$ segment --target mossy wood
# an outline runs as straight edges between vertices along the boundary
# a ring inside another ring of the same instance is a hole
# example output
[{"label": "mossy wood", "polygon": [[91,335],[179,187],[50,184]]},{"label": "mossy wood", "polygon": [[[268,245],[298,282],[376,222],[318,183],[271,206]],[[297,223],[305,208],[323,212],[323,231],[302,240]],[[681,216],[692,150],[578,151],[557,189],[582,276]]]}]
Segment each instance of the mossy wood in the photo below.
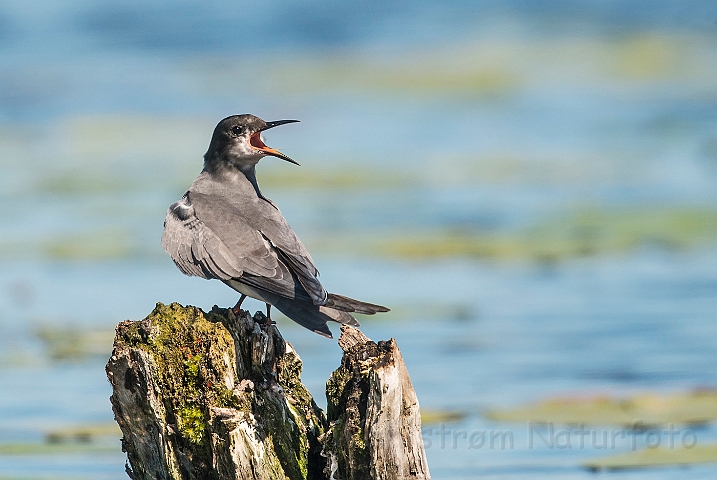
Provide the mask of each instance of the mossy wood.
[{"label": "mossy wood", "polygon": [[252,317],[246,311],[237,316],[230,310],[215,308],[207,314],[194,307],[186,307],[176,304],[160,305],[142,322],[127,321],[118,324],[113,353],[105,369],[113,389],[111,400],[116,419],[123,433],[122,446],[128,457],[127,474],[135,480],[191,479],[336,480],[429,478],[420,429],[420,417],[417,400],[395,341],[373,343],[354,328],[343,328],[339,342],[345,352],[342,363],[326,385],[331,427],[300,379],[302,364],[297,354],[260,312]]},{"label": "mossy wood", "polygon": [[116,419],[123,433],[123,448],[128,457],[127,473],[135,480],[164,479],[299,479],[322,478],[325,463],[317,438],[325,431],[326,419],[300,380],[301,361],[291,346],[285,342],[274,325],[268,324],[259,312],[252,318],[247,311],[235,316],[231,310],[215,309],[207,315],[195,307],[184,307],[176,304],[160,305],[142,322],[125,321],[118,325],[113,352],[106,369],[113,391],[111,399]]},{"label": "mossy wood", "polygon": [[418,401],[400,352],[394,339],[374,343],[355,328],[342,324],[339,344],[344,351],[341,366],[333,372],[327,384],[327,413],[330,426],[321,440],[324,445],[324,454],[329,460],[326,471],[329,478],[356,480],[430,479],[421,432],[421,421]]}]

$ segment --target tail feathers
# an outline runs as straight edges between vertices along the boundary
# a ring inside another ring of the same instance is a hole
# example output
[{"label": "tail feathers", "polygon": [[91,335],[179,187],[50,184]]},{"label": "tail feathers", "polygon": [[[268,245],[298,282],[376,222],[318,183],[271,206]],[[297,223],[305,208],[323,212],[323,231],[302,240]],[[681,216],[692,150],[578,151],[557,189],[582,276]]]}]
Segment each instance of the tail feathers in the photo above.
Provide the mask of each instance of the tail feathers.
[{"label": "tail feathers", "polygon": [[329,293],[327,299],[325,306],[330,308],[347,312],[352,312],[370,315],[381,312],[386,312],[390,311],[388,308],[378,305],[359,301],[351,298],[336,294]]},{"label": "tail feathers", "polygon": [[332,334],[327,325],[327,321],[332,321],[353,326],[359,326],[359,322],[352,316],[344,311],[340,311],[324,306],[318,306],[308,302],[300,302],[279,297],[274,300],[273,305],[286,316],[304,327],[328,338],[333,338]]},{"label": "tail feathers", "polygon": [[320,306],[319,309],[320,312],[329,316],[333,320],[339,323],[357,327],[361,325],[353,316],[346,312],[338,310],[324,306]]}]

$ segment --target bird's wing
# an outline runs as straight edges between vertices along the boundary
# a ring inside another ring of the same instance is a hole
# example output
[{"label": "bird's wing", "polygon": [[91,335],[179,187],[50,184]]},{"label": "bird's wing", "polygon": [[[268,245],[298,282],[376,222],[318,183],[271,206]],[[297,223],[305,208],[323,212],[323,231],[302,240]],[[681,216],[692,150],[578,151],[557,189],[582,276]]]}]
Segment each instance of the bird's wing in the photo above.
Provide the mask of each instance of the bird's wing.
[{"label": "bird's wing", "polygon": [[324,305],[328,299],[328,294],[318,279],[318,271],[308,251],[276,207],[272,204],[264,202],[258,202],[257,206],[261,209],[262,217],[261,225],[256,225],[260,230],[262,234],[272,245],[276,249],[280,262],[284,263],[296,277],[315,305]]},{"label": "bird's wing", "polygon": [[[266,249],[264,253],[272,256],[277,262],[276,272],[264,273],[248,270],[241,280],[254,286],[285,297],[306,299],[317,305],[324,305],[328,294],[317,278],[318,272],[308,252],[278,210],[271,204],[262,200],[239,207],[231,199],[224,196],[211,195],[190,191],[189,196],[199,219],[234,252],[239,246],[234,245],[238,234],[236,226],[241,225],[243,230],[249,229],[264,240]],[[299,281],[299,285],[295,284],[294,278]]]},{"label": "bird's wing", "polygon": [[226,241],[215,233],[212,229],[197,217],[196,211],[187,193],[181,200],[171,205],[167,212],[162,240],[162,246],[170,255],[178,267],[183,273],[208,279],[213,278],[226,280],[240,277],[245,271],[258,275],[275,276],[280,269],[276,257],[263,237],[253,229],[240,223],[226,225],[226,229],[231,229],[231,235],[226,235],[231,241]]}]

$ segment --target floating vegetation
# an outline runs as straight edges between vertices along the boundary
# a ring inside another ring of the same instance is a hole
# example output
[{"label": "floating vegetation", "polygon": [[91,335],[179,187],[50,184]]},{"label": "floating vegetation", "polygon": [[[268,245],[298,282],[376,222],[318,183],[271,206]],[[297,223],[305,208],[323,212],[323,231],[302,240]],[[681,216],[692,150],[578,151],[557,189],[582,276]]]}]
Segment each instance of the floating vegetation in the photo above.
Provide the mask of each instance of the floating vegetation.
[{"label": "floating vegetation", "polygon": [[[482,230],[477,228],[460,228],[392,231],[382,230],[365,233],[337,229],[333,232],[306,238],[312,250],[370,256],[377,255],[415,260],[457,257],[466,257],[502,261],[526,260],[546,264],[595,255],[628,253],[639,248],[655,248],[672,252],[717,245],[717,208],[657,207],[653,208],[597,209],[581,209],[569,214],[548,219],[531,227],[515,231]],[[147,258],[156,257],[161,252],[155,243],[147,244],[143,238],[133,238],[126,229],[108,228],[89,232],[57,236],[33,242],[0,241],[0,258],[9,258],[36,253],[55,260],[92,261],[123,259],[140,256]],[[296,182],[282,173],[270,173],[266,183],[277,187],[284,182],[294,188],[313,189],[315,183],[324,184],[322,188],[363,189],[369,179],[358,174],[355,178],[348,171],[339,170],[320,176],[300,176]],[[404,182],[407,186],[412,180],[390,175],[384,178],[386,188],[396,188]]]},{"label": "floating vegetation", "polygon": [[63,455],[112,454],[122,452],[119,440],[123,435],[117,425],[113,423],[106,424],[92,424],[53,429],[45,433],[45,441],[41,443],[25,442],[0,443],[0,456],[21,455]]},{"label": "floating vegetation", "polygon": [[109,453],[121,453],[118,441],[116,446],[92,443],[91,442],[85,443],[27,443],[0,443],[0,456],[9,455],[57,455],[80,454]]},{"label": "floating vegetation", "polygon": [[114,335],[114,331],[109,329],[105,330],[89,329],[72,326],[54,326],[44,325],[36,328],[35,334],[44,344],[48,357],[54,360],[80,360],[95,357],[107,358],[111,354]]},{"label": "floating vegetation", "polygon": [[531,228],[514,233],[472,232],[438,232],[390,238],[377,242],[375,248],[386,255],[416,259],[459,256],[474,257],[501,260],[526,259],[546,263],[604,253],[623,253],[643,246],[674,250],[686,249],[717,242],[717,209],[667,209],[639,209],[619,211],[585,210],[560,218],[550,220]]},{"label": "floating vegetation", "polygon": [[643,394],[621,399],[614,399],[606,397],[584,398],[568,398],[548,400],[532,405],[510,409],[497,409],[486,412],[485,416],[492,420],[510,422],[524,422],[595,425],[618,425],[630,428],[645,428],[652,426],[671,424],[699,425],[717,420],[717,391],[697,391],[692,393],[668,395]]},{"label": "floating vegetation", "polygon": [[115,193],[135,190],[133,183],[126,179],[113,175],[108,172],[91,172],[84,168],[73,171],[61,172],[45,178],[40,177],[35,187],[36,191],[58,195],[75,194],[93,194],[113,192]]},{"label": "floating vegetation", "polygon": [[45,440],[48,444],[71,443],[87,443],[105,438],[118,439],[122,437],[122,433],[117,424],[113,422],[109,423],[73,426],[62,428],[53,429],[45,433]]},{"label": "floating vegetation", "polygon": [[125,230],[111,229],[59,237],[45,241],[41,246],[42,252],[48,257],[61,260],[101,260],[127,258],[137,253],[129,234]]},{"label": "floating vegetation", "polygon": [[364,191],[392,188],[402,188],[415,185],[416,179],[408,174],[385,170],[378,175],[374,171],[365,169],[342,167],[326,169],[315,169],[304,167],[300,169],[278,169],[274,168],[264,169],[258,173],[259,180],[262,186],[280,189],[307,189],[332,190],[360,189]]},{"label": "floating vegetation", "polygon": [[462,421],[467,416],[465,412],[454,410],[437,410],[422,408],[420,413],[421,415],[421,422],[423,426],[428,425],[444,423],[456,423]]},{"label": "floating vegetation", "polygon": [[54,260],[67,261],[97,261],[125,259],[138,256],[146,257],[156,254],[156,252],[132,238],[129,232],[122,228],[108,228],[88,232],[48,235],[43,238],[19,239],[6,240],[0,239],[0,261],[38,256]]},{"label": "floating vegetation", "polygon": [[[12,442],[0,443],[0,456],[23,455],[79,455],[111,453],[121,453],[121,444],[119,440],[123,435],[116,423],[107,423],[79,425],[53,429],[46,432],[44,442]],[[5,477],[0,476],[0,480]]]},{"label": "floating vegetation", "polygon": [[353,314],[359,319],[361,323],[365,322],[374,323],[388,320],[393,321],[414,321],[418,319],[435,319],[448,320],[460,322],[466,322],[474,320],[479,317],[479,313],[470,305],[462,303],[438,302],[428,302],[424,303],[418,302],[416,303],[394,305],[389,312],[384,313],[381,315],[371,315]]},{"label": "floating vegetation", "polygon": [[610,71],[618,76],[642,81],[674,77],[683,74],[680,69],[685,67],[686,62],[683,54],[686,42],[664,36],[644,34],[642,35],[635,35],[625,38],[618,42],[613,41],[613,54],[608,63]]},{"label": "floating vegetation", "polygon": [[432,96],[438,95],[491,97],[505,95],[514,91],[523,83],[523,78],[502,65],[489,65],[471,64],[467,69],[465,64],[459,68],[442,68],[436,64],[433,68],[426,68],[425,62],[417,63],[387,65],[356,61],[347,64],[337,61],[333,63],[319,64],[317,70],[308,75],[321,76],[321,83],[331,83],[335,86],[340,86],[360,91],[399,92],[404,95],[408,94]]},{"label": "floating vegetation", "polygon": [[[663,33],[642,32],[618,37],[592,36],[571,37],[569,42],[531,37],[527,40],[517,38],[488,41],[484,38],[453,44],[450,48],[422,49],[418,52],[351,57],[326,55],[301,57],[299,61],[275,62],[277,75],[258,86],[274,94],[287,95],[317,92],[327,89],[342,89],[354,92],[439,97],[456,97],[468,100],[502,98],[530,88],[549,86],[579,85],[583,88],[599,85],[600,89],[639,87],[662,81],[677,80],[683,85],[698,84],[714,70],[713,63],[704,59],[710,46],[697,36],[673,35]],[[234,88],[240,71],[231,71],[225,76],[221,90]]]},{"label": "floating vegetation", "polygon": [[613,470],[644,468],[677,465],[688,465],[706,463],[717,463],[717,444],[710,445],[695,445],[690,448],[649,448],[627,453],[609,456],[582,463],[585,467],[593,471],[597,471],[602,469]]},{"label": "floating vegetation", "polygon": [[287,95],[298,95],[328,89],[340,89],[363,93],[394,93],[403,96],[409,95],[435,98],[445,96],[467,99],[504,97],[524,86],[526,78],[517,65],[509,65],[502,60],[488,59],[483,62],[478,59],[479,51],[462,51],[460,55],[446,56],[444,49],[439,52],[425,52],[421,55],[403,56],[399,58],[352,58],[327,56],[317,57],[301,57],[301,63],[285,62],[277,68],[290,72],[291,82],[286,82],[287,75],[282,72],[272,80],[260,86]]}]

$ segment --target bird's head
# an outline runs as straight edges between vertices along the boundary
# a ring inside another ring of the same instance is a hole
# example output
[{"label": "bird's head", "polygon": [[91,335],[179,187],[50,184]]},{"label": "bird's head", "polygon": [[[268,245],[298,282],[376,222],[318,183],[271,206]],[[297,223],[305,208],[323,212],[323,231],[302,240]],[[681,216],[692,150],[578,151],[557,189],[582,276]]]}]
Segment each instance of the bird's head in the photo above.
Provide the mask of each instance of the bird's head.
[{"label": "bird's head", "polygon": [[295,164],[300,165],[287,156],[265,144],[262,138],[262,132],[277,126],[289,123],[298,122],[298,120],[283,120],[267,122],[251,114],[242,114],[228,117],[220,121],[214,131],[210,145],[205,157],[205,163],[228,163],[240,169],[253,166],[264,156],[274,156]]}]

